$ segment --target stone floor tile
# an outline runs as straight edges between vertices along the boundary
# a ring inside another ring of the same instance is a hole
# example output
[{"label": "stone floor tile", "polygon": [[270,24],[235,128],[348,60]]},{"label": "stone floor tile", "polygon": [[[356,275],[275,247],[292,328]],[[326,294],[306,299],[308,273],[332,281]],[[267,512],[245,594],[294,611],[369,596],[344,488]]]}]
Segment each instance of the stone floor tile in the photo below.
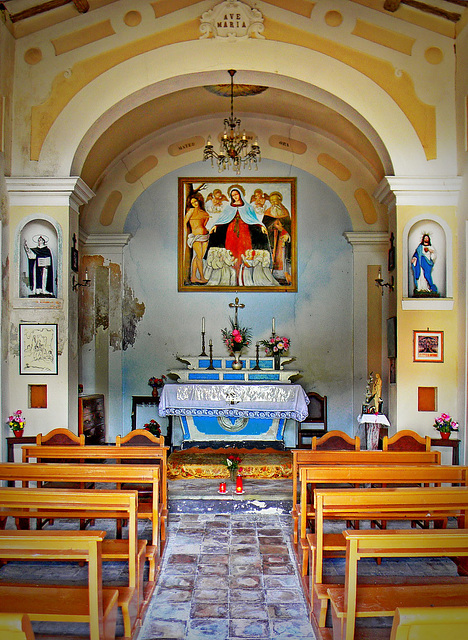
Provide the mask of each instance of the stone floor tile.
[{"label": "stone floor tile", "polygon": [[226,576],[199,576],[196,584],[197,588],[204,589],[227,589],[229,585],[229,578]]},{"label": "stone floor tile", "polygon": [[231,602],[257,602],[255,603],[265,602],[265,593],[263,589],[255,589],[230,589],[230,598]]},{"label": "stone floor tile", "polygon": [[192,589],[194,587],[195,579],[195,575],[182,575],[178,574],[172,575],[168,575],[167,576],[165,572],[160,579],[161,587],[165,589],[170,588]]},{"label": "stone floor tile", "polygon": [[260,638],[265,639],[270,638],[269,625],[267,621],[246,619],[247,620],[237,619],[230,620],[230,637],[234,639]]},{"label": "stone floor tile", "polygon": [[229,610],[231,620],[236,618],[243,619],[268,620],[268,611],[265,605],[257,603],[249,603],[235,602],[230,604]]},{"label": "stone floor tile", "polygon": [[297,589],[272,589],[265,592],[267,604],[278,604],[295,603],[300,602],[303,597],[302,592]]},{"label": "stone floor tile", "polygon": [[228,575],[229,569],[227,564],[216,564],[199,564],[198,569],[199,575],[203,575],[207,576],[212,575]]},{"label": "stone floor tile", "polygon": [[194,602],[191,609],[190,616],[191,619],[202,618],[206,618],[210,619],[215,618],[228,618],[228,605],[223,603],[203,602]]},{"label": "stone floor tile", "polygon": [[231,589],[257,589],[262,586],[262,580],[261,576],[253,575],[246,575],[242,576],[231,576],[230,580],[229,585]]},{"label": "stone floor tile", "polygon": [[229,632],[229,625],[227,619],[209,619],[197,618],[199,619],[190,620],[187,626],[185,640],[227,640]]},{"label": "stone floor tile", "polygon": [[298,602],[291,604],[282,604],[268,605],[268,612],[271,619],[296,619],[307,618],[308,614],[305,603],[302,599],[302,602]]},{"label": "stone floor tile", "polygon": [[200,564],[229,564],[229,553],[223,554],[204,554],[202,553],[199,558]]},{"label": "stone floor tile", "polygon": [[302,640],[315,640],[315,636],[310,624],[307,619],[301,621],[297,620],[293,621],[277,620],[273,620],[271,637],[277,640],[281,637],[285,639],[288,638],[296,640],[300,638]]},{"label": "stone floor tile", "polygon": [[211,602],[228,603],[229,599],[229,590],[225,589],[200,589],[198,588],[193,591],[193,600],[203,602]]},{"label": "stone floor tile", "polygon": [[169,638],[178,639],[186,638],[186,623],[179,621],[152,621],[148,624],[146,624],[140,633],[139,640],[150,640],[163,638],[166,640]]}]

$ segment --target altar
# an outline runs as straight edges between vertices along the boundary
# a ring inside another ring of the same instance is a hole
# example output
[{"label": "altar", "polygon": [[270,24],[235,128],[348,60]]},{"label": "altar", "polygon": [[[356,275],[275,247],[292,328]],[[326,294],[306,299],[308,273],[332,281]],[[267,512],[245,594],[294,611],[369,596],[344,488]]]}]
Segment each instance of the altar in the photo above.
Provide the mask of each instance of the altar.
[{"label": "altar", "polygon": [[[274,445],[284,449],[286,428],[289,422],[294,441],[290,440],[288,446],[295,446],[296,421],[303,421],[307,415],[308,398],[301,385],[274,383],[253,383],[227,384],[219,382],[213,383],[181,383],[165,385],[160,398],[159,411],[160,416],[173,415],[178,420],[181,428],[181,447],[206,446],[221,442],[246,446],[258,444]],[[177,438],[175,427],[173,438]],[[175,440],[174,445],[179,446]]]}]

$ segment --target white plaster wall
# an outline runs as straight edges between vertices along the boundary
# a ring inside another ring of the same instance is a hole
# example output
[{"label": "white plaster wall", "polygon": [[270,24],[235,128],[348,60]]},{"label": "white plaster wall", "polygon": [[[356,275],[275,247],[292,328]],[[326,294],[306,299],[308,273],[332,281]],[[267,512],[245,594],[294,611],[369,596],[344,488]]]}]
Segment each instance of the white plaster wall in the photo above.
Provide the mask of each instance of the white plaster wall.
[{"label": "white plaster wall", "polygon": [[[143,193],[129,212],[125,230],[133,236],[124,252],[126,280],[136,298],[146,306],[144,317],[138,325],[135,345],[124,352],[123,365],[124,425],[130,428],[131,396],[149,394],[147,382],[151,376],[159,377],[179,365],[175,355],[197,355],[201,349],[201,317],[206,317],[206,338],[213,340],[215,354],[225,355],[220,330],[229,324],[229,305],[237,294],[246,307],[238,313],[241,324],[252,328],[254,341],[267,337],[271,331],[271,317],[276,317],[276,332],[292,338],[291,353],[297,359],[290,367],[305,372],[300,382],[306,390],[316,390],[329,397],[329,426],[351,433],[355,418],[352,414],[352,343],[352,249],[342,234],[351,228],[350,219],[341,201],[319,180],[300,170],[294,172],[297,178],[298,293],[230,292],[177,292],[177,177],[218,175],[201,162],[179,171],[163,177]],[[267,160],[261,166],[258,176],[291,176],[290,167]]]}]

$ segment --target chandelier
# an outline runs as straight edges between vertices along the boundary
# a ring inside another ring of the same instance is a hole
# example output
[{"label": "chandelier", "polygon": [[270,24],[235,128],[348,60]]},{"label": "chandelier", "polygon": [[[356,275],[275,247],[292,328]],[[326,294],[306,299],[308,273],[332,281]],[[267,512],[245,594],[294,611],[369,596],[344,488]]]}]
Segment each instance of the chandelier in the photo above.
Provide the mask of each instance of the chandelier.
[{"label": "chandelier", "polygon": [[215,149],[209,135],[204,150],[203,161],[211,159],[212,167],[216,159],[219,172],[229,169],[233,169],[238,175],[242,167],[247,167],[251,169],[253,164],[258,169],[258,164],[261,160],[261,154],[257,139],[248,150],[248,142],[245,130],[241,133],[240,129],[241,119],[234,117],[233,104],[233,100],[234,88],[233,81],[236,70],[227,70],[231,77],[230,100],[230,116],[224,119],[224,131],[222,135],[218,153]]}]

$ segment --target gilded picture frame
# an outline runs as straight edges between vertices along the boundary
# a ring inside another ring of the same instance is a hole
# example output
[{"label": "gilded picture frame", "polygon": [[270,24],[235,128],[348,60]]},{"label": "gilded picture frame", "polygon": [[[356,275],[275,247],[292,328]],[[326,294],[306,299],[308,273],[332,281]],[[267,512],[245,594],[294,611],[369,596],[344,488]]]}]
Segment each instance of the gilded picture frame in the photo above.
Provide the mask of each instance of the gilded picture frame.
[{"label": "gilded picture frame", "polygon": [[296,178],[242,178],[236,177],[198,178],[179,178],[178,189],[178,290],[194,292],[225,291],[258,291],[281,292],[297,291]]},{"label": "gilded picture frame", "polygon": [[58,375],[58,328],[57,324],[19,324],[19,371],[20,375]]},{"label": "gilded picture frame", "polygon": [[444,335],[443,331],[425,331],[413,331],[413,362],[430,362],[441,363],[444,359]]}]

